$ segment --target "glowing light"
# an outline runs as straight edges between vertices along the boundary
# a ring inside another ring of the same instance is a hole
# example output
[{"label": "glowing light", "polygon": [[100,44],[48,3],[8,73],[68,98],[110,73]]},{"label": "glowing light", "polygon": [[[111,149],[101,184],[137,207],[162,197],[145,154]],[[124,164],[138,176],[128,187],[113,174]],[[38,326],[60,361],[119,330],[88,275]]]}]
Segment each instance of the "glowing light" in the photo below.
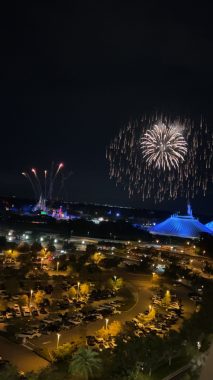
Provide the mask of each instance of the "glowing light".
[{"label": "glowing light", "polygon": [[168,126],[161,122],[157,123],[154,127],[146,132],[141,139],[141,145],[142,153],[148,165],[157,168],[165,170],[167,169],[170,170],[173,168],[178,168],[179,164],[184,161],[185,156],[187,151],[187,144],[178,127],[173,125]]}]

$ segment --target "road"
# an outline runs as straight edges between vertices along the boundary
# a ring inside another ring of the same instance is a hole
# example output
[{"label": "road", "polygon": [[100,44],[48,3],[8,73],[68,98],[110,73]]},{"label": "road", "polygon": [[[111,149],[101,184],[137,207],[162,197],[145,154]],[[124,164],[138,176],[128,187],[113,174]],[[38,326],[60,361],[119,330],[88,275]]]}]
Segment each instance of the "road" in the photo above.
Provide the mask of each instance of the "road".
[{"label": "road", "polygon": [[4,359],[8,360],[14,365],[21,371],[28,372],[34,370],[38,370],[45,367],[49,364],[47,361],[42,358],[38,356],[32,351],[28,350],[26,347],[14,343],[1,336],[0,337],[0,355]]}]

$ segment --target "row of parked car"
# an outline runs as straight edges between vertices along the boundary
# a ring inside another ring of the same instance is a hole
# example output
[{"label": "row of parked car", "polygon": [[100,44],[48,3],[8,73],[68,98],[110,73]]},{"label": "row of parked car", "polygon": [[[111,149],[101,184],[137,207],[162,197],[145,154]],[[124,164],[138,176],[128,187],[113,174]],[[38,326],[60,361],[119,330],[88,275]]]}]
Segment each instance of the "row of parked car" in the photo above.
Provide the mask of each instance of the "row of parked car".
[{"label": "row of parked car", "polygon": [[54,331],[66,330],[84,323],[87,323],[95,321],[99,319],[103,319],[107,315],[119,313],[121,312],[118,309],[121,304],[116,301],[113,301],[96,307],[89,310],[84,311],[83,309],[80,309],[75,312],[70,314],[71,313],[65,312],[64,314],[60,313],[59,314],[55,314],[44,319],[40,323],[40,332],[44,334],[48,334]]},{"label": "row of parked car", "polygon": [[24,306],[20,307],[18,304],[14,304],[12,307],[8,307],[5,311],[0,312],[0,321],[2,322],[5,320],[11,319],[17,317],[29,317],[31,316],[36,317],[40,315],[40,312],[38,308],[34,306],[30,307],[28,306]]},{"label": "row of parked car", "polygon": [[143,313],[138,314],[131,322],[135,326],[134,335],[139,337],[144,336],[151,333],[156,334],[162,337],[171,327],[173,325],[177,322],[180,317],[182,317],[183,312],[183,308],[181,302],[177,300],[175,296],[173,296],[171,301],[165,308],[164,312],[160,312],[159,308],[162,304],[162,295],[158,294],[153,296],[152,300],[153,306],[151,307],[155,308],[155,316],[152,320],[144,319],[144,316],[148,314],[150,310],[147,310]]}]

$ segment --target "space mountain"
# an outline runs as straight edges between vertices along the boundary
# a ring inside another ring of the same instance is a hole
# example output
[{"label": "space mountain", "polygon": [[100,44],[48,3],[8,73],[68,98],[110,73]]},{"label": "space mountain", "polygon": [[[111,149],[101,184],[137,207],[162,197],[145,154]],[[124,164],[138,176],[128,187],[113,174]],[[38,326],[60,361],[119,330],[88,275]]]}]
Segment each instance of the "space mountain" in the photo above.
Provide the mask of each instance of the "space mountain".
[{"label": "space mountain", "polygon": [[187,210],[187,215],[181,215],[175,214],[170,217],[164,221],[155,225],[149,229],[149,233],[156,235],[171,236],[183,238],[198,239],[201,234],[205,233],[209,234],[213,234],[213,225],[212,230],[206,225],[202,224],[198,219],[193,216],[191,207],[188,203]]},{"label": "space mountain", "polygon": [[205,225],[205,226],[212,231],[212,235],[213,233],[213,221],[210,222]]}]

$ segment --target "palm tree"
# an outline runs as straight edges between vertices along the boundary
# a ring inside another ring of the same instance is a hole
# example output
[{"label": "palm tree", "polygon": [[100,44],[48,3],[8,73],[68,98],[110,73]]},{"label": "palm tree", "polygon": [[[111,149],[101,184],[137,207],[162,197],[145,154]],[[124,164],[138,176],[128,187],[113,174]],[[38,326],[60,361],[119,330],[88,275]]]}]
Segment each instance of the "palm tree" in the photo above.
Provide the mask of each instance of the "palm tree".
[{"label": "palm tree", "polygon": [[86,348],[80,347],[73,356],[71,362],[69,366],[69,373],[78,377],[84,380],[88,380],[90,378],[95,377],[95,374],[101,370],[102,366],[102,362],[100,358],[98,353],[94,351],[90,348]]}]

